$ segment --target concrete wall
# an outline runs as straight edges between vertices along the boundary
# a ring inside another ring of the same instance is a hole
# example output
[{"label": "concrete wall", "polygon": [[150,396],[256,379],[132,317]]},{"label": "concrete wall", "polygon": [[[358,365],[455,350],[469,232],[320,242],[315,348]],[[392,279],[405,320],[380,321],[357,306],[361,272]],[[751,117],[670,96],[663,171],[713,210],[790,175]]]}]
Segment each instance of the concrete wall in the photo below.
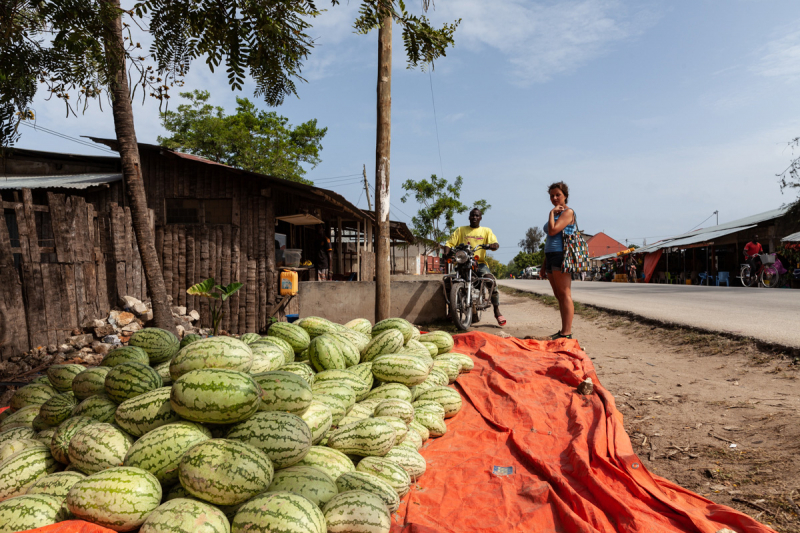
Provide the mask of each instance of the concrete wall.
[{"label": "concrete wall", "polygon": [[[363,282],[300,282],[298,295],[301,318],[308,316],[320,316],[341,324],[356,318],[366,318],[375,323],[375,282]],[[415,324],[422,324],[446,318],[446,306],[440,278],[432,280],[406,281],[391,281],[392,306],[391,315],[404,318]]]}]

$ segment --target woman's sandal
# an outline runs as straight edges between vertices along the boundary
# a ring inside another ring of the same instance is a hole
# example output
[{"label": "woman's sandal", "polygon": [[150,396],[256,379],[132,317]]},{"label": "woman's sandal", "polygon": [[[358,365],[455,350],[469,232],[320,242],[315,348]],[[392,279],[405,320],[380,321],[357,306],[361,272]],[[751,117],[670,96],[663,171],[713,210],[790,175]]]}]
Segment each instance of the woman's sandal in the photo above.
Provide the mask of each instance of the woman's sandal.
[{"label": "woman's sandal", "polygon": [[553,334],[550,338],[551,340],[566,339],[572,339],[573,335],[572,334],[566,335],[562,335],[560,331],[555,334]]}]

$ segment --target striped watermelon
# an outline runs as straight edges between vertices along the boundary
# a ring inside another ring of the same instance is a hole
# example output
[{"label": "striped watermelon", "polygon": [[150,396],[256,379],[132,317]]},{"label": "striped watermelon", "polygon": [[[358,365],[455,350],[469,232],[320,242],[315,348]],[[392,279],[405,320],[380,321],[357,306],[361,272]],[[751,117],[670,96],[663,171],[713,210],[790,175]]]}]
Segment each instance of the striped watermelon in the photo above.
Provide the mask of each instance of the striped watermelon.
[{"label": "striped watermelon", "polygon": [[324,515],[315,503],[302,496],[288,492],[267,492],[256,497],[242,505],[232,521],[231,533],[326,533],[326,525]]},{"label": "striped watermelon", "polygon": [[190,371],[206,368],[216,368],[233,370],[241,372],[248,372],[252,366],[253,358],[252,350],[247,344],[236,338],[224,336],[218,336],[199,340],[180,350],[172,359],[170,365],[170,374],[173,381]]},{"label": "striped watermelon", "polygon": [[391,526],[391,513],[384,501],[378,495],[362,490],[351,490],[337,495],[328,502],[323,508],[323,512],[327,526],[327,533],[389,533]]},{"label": "striped watermelon", "polygon": [[350,321],[344,324],[345,327],[361,333],[367,335],[371,336],[372,332],[372,326],[371,322],[367,319],[362,318],[358,318]]},{"label": "striped watermelon", "polygon": [[[429,349],[420,342],[416,340],[412,339],[405,344],[405,349],[410,350],[414,352],[419,352],[421,356],[427,356],[431,357],[436,354],[432,354]],[[426,343],[430,345],[433,343]]]},{"label": "striped watermelon", "polygon": [[163,425],[180,420],[178,414],[172,409],[170,401],[171,387],[162,387],[122,402],[118,407],[115,414],[115,419],[120,428],[135,437],[139,437],[152,430]]},{"label": "striped watermelon", "polygon": [[108,352],[101,362],[101,367],[113,367],[123,363],[132,362],[136,362],[148,365],[150,364],[149,356],[143,349],[137,346],[122,346]]},{"label": "striped watermelon", "polygon": [[430,437],[439,437],[445,434],[447,430],[444,420],[436,413],[429,411],[417,411],[415,414],[415,422],[425,427],[428,431]]},{"label": "striped watermelon", "polygon": [[334,480],[343,474],[349,472],[354,472],[356,468],[351,459],[345,454],[337,450],[328,447],[318,446],[312,446],[308,453],[297,465],[310,466],[320,469],[330,476]]},{"label": "striped watermelon", "polygon": [[201,369],[192,371],[180,377],[173,385],[170,399],[173,410],[180,416],[190,421],[218,424],[231,424],[247,419],[258,409],[259,403],[260,387],[249,374],[225,369]]},{"label": "striped watermelon", "polygon": [[53,387],[60,392],[64,392],[71,391],[72,380],[81,372],[87,368],[78,364],[55,364],[47,368],[47,375]]},{"label": "striped watermelon", "polygon": [[430,438],[430,433],[428,429],[424,426],[415,420],[409,424],[409,430],[413,430],[417,432],[420,436],[424,442]]},{"label": "striped watermelon", "polygon": [[97,473],[80,480],[73,485],[66,498],[66,504],[69,510],[76,518],[118,531],[132,531],[138,529],[150,513],[160,505],[163,490],[157,479],[151,474],[141,469],[129,467],[115,467]]},{"label": "striped watermelon", "polygon": [[361,362],[370,362],[378,356],[383,354],[396,353],[404,346],[404,336],[398,329],[390,329],[380,333],[373,337],[369,344],[361,351]]},{"label": "striped watermelon", "polygon": [[344,338],[354,345],[359,353],[368,345],[371,339],[370,335],[365,334],[346,328],[342,328],[331,335]]},{"label": "striped watermelon", "polygon": [[99,423],[89,425],[79,430],[71,440],[68,449],[68,455],[71,463],[82,472],[90,475],[109,468],[122,465],[125,455],[133,443],[132,437],[111,424]]},{"label": "striped watermelon", "polygon": [[151,367],[140,363],[130,362],[120,364],[112,368],[106,376],[104,387],[107,396],[113,401],[119,404],[129,399],[161,387],[163,383],[159,374]]},{"label": "striped watermelon", "polygon": [[304,378],[309,385],[313,385],[316,379],[316,375],[313,369],[308,364],[299,362],[284,365],[276,370],[294,373]]},{"label": "striped watermelon", "polygon": [[169,371],[171,361],[166,361],[156,365],[153,367],[162,379],[162,385],[165,386],[171,385],[172,381],[171,375]]},{"label": "striped watermelon", "polygon": [[261,339],[261,335],[254,333],[246,333],[240,336],[239,340],[249,345],[252,344]]},{"label": "striped watermelon", "polygon": [[44,384],[52,387],[52,384],[49,379],[46,375],[39,375],[30,381],[29,384],[39,383],[40,384]]},{"label": "striped watermelon", "polygon": [[372,373],[372,362],[366,362],[347,368],[347,371],[351,372],[355,374],[363,380],[367,385],[370,390],[374,383],[374,377]]},{"label": "striped watermelon", "polygon": [[434,368],[437,368],[441,370],[447,375],[449,384],[454,383],[458,377],[460,372],[461,367],[460,364],[451,360],[437,359],[434,362]]},{"label": "striped watermelon", "polygon": [[433,412],[439,415],[443,420],[445,417],[445,410],[443,406],[438,401],[430,400],[415,400],[412,405],[416,411],[426,411]]},{"label": "striped watermelon", "polygon": [[227,435],[227,439],[241,441],[256,447],[267,455],[276,469],[281,469],[294,465],[305,457],[312,445],[312,434],[310,428],[301,417],[290,413],[276,411],[256,413],[247,420],[232,427]]},{"label": "striped watermelon", "polygon": [[312,401],[308,408],[300,415],[311,431],[312,439],[312,444],[317,444],[323,439],[332,425],[333,418],[331,410],[328,406],[316,401]]},{"label": "striped watermelon", "polygon": [[41,405],[28,405],[12,413],[1,422],[0,423],[0,432],[4,432],[10,429],[21,427],[27,427],[33,429],[33,420],[38,416]]},{"label": "striped watermelon", "polygon": [[325,334],[337,332],[340,328],[338,325],[324,318],[311,316],[303,319],[297,324],[307,332],[312,340],[317,337]]},{"label": "striped watermelon", "polygon": [[77,404],[74,394],[70,391],[53,397],[42,405],[39,412],[39,417],[43,423],[49,426],[56,426],[71,416],[72,411]]},{"label": "striped watermelon", "polygon": [[329,475],[320,469],[309,466],[300,466],[296,465],[277,471],[267,492],[290,492],[304,497],[321,507],[338,493],[337,485]]},{"label": "striped watermelon", "polygon": [[347,413],[347,406],[344,401],[336,397],[324,394],[314,394],[312,398],[316,402],[325,405],[330,409],[332,416],[332,424],[337,426]]},{"label": "striped watermelon", "polygon": [[84,400],[94,395],[106,393],[104,387],[106,378],[111,369],[110,367],[94,367],[83,371],[74,378],[72,384],[72,390],[77,400]]},{"label": "striped watermelon", "polygon": [[265,336],[251,346],[252,349],[256,345],[272,345],[278,347],[283,351],[285,359],[285,364],[289,364],[295,361],[295,357],[296,355],[292,346],[285,340],[281,338],[270,336]]},{"label": "striped watermelon", "polygon": [[62,508],[63,498],[40,494],[22,495],[6,500],[0,504],[0,533],[14,533],[52,525],[67,518]]},{"label": "striped watermelon", "polygon": [[279,338],[287,342],[292,348],[297,355],[309,346],[311,339],[308,333],[301,326],[286,322],[276,322],[268,329],[268,336]]},{"label": "striped watermelon", "polygon": [[345,367],[351,367],[360,363],[360,351],[357,347],[346,335],[338,333],[331,333],[325,335],[333,340],[338,344],[345,362]]},{"label": "striped watermelon", "polygon": [[421,435],[415,429],[409,428],[402,442],[396,446],[401,446],[410,447],[415,450],[419,450],[423,445],[423,441]]},{"label": "striped watermelon", "polygon": [[249,370],[250,375],[279,369],[286,364],[285,359],[285,351],[280,347],[272,344],[262,343],[252,344],[250,346],[253,353],[253,363]]},{"label": "striped watermelon", "polygon": [[442,359],[446,360],[450,360],[459,364],[460,368],[460,372],[464,373],[471,371],[474,367],[474,362],[471,357],[465,354],[454,352],[447,352],[447,353],[439,355],[434,358],[437,360]]},{"label": "striped watermelon", "polygon": [[405,436],[408,431],[408,427],[406,423],[400,418],[391,416],[377,416],[377,415],[372,418],[372,420],[380,420],[384,421],[388,423],[392,426],[395,431],[395,439],[394,446],[400,443],[404,440]]},{"label": "striped watermelon", "polygon": [[272,481],[274,470],[270,459],[258,448],[240,441],[221,439],[210,439],[197,444],[184,453],[180,461],[179,472],[180,483],[192,495],[208,502],[218,505],[233,505],[241,503],[266,490]]},{"label": "striped watermelon", "polygon": [[435,387],[425,392],[418,397],[417,401],[435,401],[443,406],[445,413],[445,418],[450,418],[459,412],[462,406],[462,401],[460,393],[456,390],[449,387]]},{"label": "striped watermelon", "polygon": [[182,421],[161,426],[145,434],[130,447],[124,459],[124,465],[145,470],[153,474],[165,487],[178,482],[178,468],[182,455],[196,444],[211,439],[211,433],[202,425],[190,422]]},{"label": "striped watermelon", "polygon": [[83,428],[89,425],[98,423],[98,421],[85,416],[74,416],[61,423],[56,429],[50,445],[50,450],[54,459],[61,463],[66,464],[70,463],[68,452],[71,439]]},{"label": "striped watermelon", "polygon": [[118,405],[104,394],[98,394],[85,399],[72,410],[71,417],[88,417],[100,422],[107,423],[111,423],[115,422],[115,415]]},{"label": "striped watermelon", "polygon": [[372,370],[374,377],[384,382],[390,382],[401,383],[409,387],[422,383],[427,377],[429,373],[428,365],[421,359],[417,356],[413,355],[397,354],[388,354],[380,356],[373,360]]},{"label": "striped watermelon", "polygon": [[344,369],[348,366],[340,344],[337,340],[328,335],[322,335],[313,339],[310,343],[308,350],[309,359],[316,370],[321,371],[328,369]]},{"label": "striped watermelon", "polygon": [[379,497],[392,513],[398,510],[400,502],[399,496],[394,488],[388,483],[376,475],[366,472],[355,471],[342,474],[336,481],[336,485],[340,493],[356,490],[365,491]]},{"label": "striped watermelon", "polygon": [[385,383],[373,389],[372,389],[365,399],[388,399],[395,398],[408,401],[412,401],[412,394],[410,389],[406,386],[400,383]]},{"label": "striped watermelon", "polygon": [[412,404],[405,400],[394,398],[381,401],[381,403],[374,409],[373,414],[376,416],[384,416],[397,417],[401,419],[407,424],[413,420],[415,408]]},{"label": "striped watermelon", "polygon": [[30,438],[26,439],[11,440],[0,445],[0,462],[1,462],[8,458],[13,454],[28,448],[32,448],[32,447],[49,449],[48,447],[38,440]]},{"label": "striped watermelon", "polygon": [[352,387],[347,383],[342,382],[326,381],[322,382],[316,381],[312,388],[313,394],[320,394],[334,397],[340,399],[345,405],[346,412],[348,411],[356,404],[356,394]]},{"label": "striped watermelon", "polygon": [[293,373],[281,371],[272,371],[254,375],[253,378],[262,390],[259,411],[286,411],[291,413],[300,414],[309,406],[313,398],[312,390],[304,378]]},{"label": "striped watermelon", "polygon": [[40,383],[33,383],[24,386],[16,391],[10,400],[10,410],[13,412],[27,406],[36,405],[41,405],[54,396],[58,395],[58,391],[51,386]]},{"label": "striped watermelon", "polygon": [[230,533],[230,525],[228,520],[221,510],[209,504],[192,499],[181,498],[167,501],[150,513],[138,533]]},{"label": "striped watermelon", "polygon": [[374,412],[378,405],[384,401],[383,399],[366,399],[357,403],[351,410],[349,414],[357,414],[366,418],[373,416]]},{"label": "striped watermelon", "polygon": [[444,331],[435,331],[420,336],[419,341],[422,342],[430,342],[437,346],[438,350],[438,354],[446,353],[452,350],[454,343],[453,337],[448,333]]},{"label": "striped watermelon", "polygon": [[372,418],[363,420],[347,425],[341,426],[330,434],[328,438],[328,446],[344,453],[362,456],[384,456],[394,444],[396,437],[396,432],[392,424],[382,419]]},{"label": "striped watermelon", "polygon": [[349,370],[335,370],[326,370],[316,374],[314,385],[312,385],[312,390],[317,391],[316,387],[321,384],[330,382],[344,384],[348,385],[355,393],[356,401],[359,401],[365,397],[370,390],[368,384],[359,376]]},{"label": "striped watermelon", "polygon": [[414,340],[418,341],[421,335],[421,333],[419,329],[417,327],[413,327],[412,340]]},{"label": "striped watermelon", "polygon": [[435,357],[438,353],[438,346],[435,344],[431,342],[426,342],[422,341],[424,342],[420,342],[420,345],[427,349],[429,353],[432,357]]},{"label": "striped watermelon", "polygon": [[53,426],[46,424],[42,418],[40,411],[34,418],[31,423],[31,428],[38,433]]},{"label": "striped watermelon", "polygon": [[411,478],[406,470],[397,464],[382,457],[366,457],[359,462],[356,470],[360,472],[364,472],[373,474],[387,483],[395,489],[401,498],[410,491]]},{"label": "striped watermelon", "polygon": [[56,428],[50,428],[37,433],[35,438],[44,444],[49,448],[52,438],[56,431]]},{"label": "striped watermelon", "polygon": [[413,338],[414,330],[414,326],[404,319],[400,318],[390,318],[381,321],[375,324],[372,329],[372,336],[374,337],[385,331],[391,330],[392,329],[400,331],[403,335],[404,339],[403,343],[406,343]]},{"label": "striped watermelon", "polygon": [[309,356],[308,353],[309,351],[307,347],[306,349],[297,354],[296,353],[296,357],[295,362],[302,362],[306,363],[310,366],[312,366],[309,360]]},{"label": "striped watermelon", "polygon": [[431,369],[428,381],[432,383],[437,386],[445,386],[449,384],[449,377],[445,370],[439,367],[435,367]]},{"label": "striped watermelon", "polygon": [[22,450],[12,455],[0,463],[0,502],[25,493],[28,487],[40,478],[54,472],[58,465],[47,448],[31,447]]},{"label": "striped watermelon", "polygon": [[188,345],[204,338],[198,334],[186,334],[181,340],[179,345],[179,349],[183,348]]},{"label": "striped watermelon", "polygon": [[42,494],[64,499],[67,495],[71,487],[78,481],[87,477],[79,472],[56,472],[40,478],[27,488],[26,494]]},{"label": "striped watermelon", "polygon": [[176,355],[180,348],[180,341],[177,336],[170,332],[159,328],[144,328],[134,333],[129,340],[129,346],[136,346],[142,348],[148,354],[151,366],[171,359]]},{"label": "striped watermelon", "polygon": [[0,446],[2,446],[6,443],[16,440],[25,439],[32,439],[37,437],[37,432],[29,427],[17,427],[0,432]]},{"label": "striped watermelon", "polygon": [[398,446],[394,446],[383,458],[393,462],[404,468],[413,479],[420,477],[425,473],[427,465],[424,457],[415,450],[408,447]]}]

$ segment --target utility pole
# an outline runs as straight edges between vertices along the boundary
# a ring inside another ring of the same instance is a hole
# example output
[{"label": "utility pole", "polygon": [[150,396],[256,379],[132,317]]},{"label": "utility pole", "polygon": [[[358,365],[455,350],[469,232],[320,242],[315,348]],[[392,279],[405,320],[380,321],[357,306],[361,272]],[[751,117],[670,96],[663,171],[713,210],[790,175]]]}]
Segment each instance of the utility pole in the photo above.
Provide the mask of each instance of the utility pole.
[{"label": "utility pole", "polygon": [[371,212],[372,211],[372,207],[370,193],[369,191],[367,175],[366,170],[366,166],[364,163],[363,168],[364,187],[368,204],[368,208]]},{"label": "utility pole", "polygon": [[388,9],[381,22],[379,34],[377,97],[376,171],[376,210],[377,232],[376,269],[376,297],[375,318],[376,322],[390,317],[391,292],[390,277],[390,226],[389,222],[390,192],[391,99],[392,37],[392,17]]},{"label": "utility pole", "polygon": [[717,209],[714,213],[716,216],[716,225],[719,225],[718,215],[719,213]]}]

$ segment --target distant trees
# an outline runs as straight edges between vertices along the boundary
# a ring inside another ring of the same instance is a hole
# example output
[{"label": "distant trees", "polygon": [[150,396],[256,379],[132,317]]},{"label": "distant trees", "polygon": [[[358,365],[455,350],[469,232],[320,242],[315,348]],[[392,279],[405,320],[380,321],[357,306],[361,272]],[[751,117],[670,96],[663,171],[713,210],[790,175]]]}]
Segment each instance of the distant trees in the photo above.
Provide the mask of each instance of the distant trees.
[{"label": "distant trees", "polygon": [[[782,192],[788,189],[795,189],[798,193],[798,198],[794,199],[790,202],[790,206],[789,217],[800,221],[800,157],[797,157],[792,160],[787,168],[782,172],[777,175],[779,179],[780,187]],[[795,151],[800,147],[800,137],[796,137],[787,144],[791,149],[794,155]]]},{"label": "distant trees", "polygon": [[544,232],[538,227],[530,227],[526,232],[525,237],[519,241],[518,245],[525,253],[532,254],[539,250],[539,247],[544,238]]},{"label": "distant trees", "polygon": [[503,264],[487,253],[486,258],[486,263],[489,268],[491,273],[498,279],[508,277],[508,271],[507,266]]}]

